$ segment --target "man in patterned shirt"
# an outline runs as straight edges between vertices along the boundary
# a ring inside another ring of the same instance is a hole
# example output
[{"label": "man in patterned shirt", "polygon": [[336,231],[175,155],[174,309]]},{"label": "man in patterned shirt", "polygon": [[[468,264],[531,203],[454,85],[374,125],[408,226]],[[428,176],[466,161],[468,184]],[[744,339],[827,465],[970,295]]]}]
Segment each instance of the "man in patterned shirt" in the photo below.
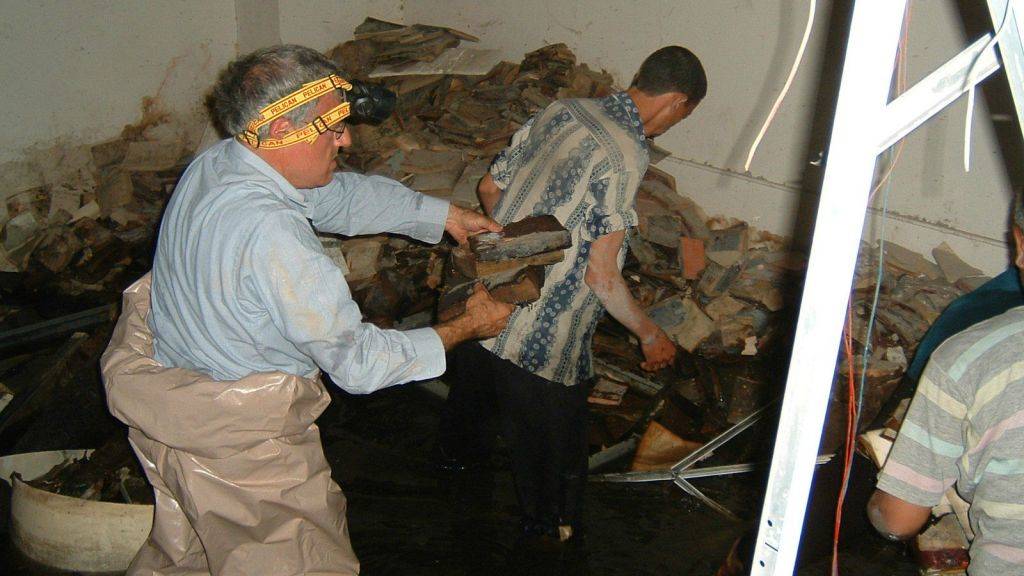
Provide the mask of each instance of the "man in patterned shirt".
[{"label": "man in patterned shirt", "polygon": [[605,310],[639,338],[644,356],[643,369],[654,370],[670,365],[676,352],[673,343],[646,315],[632,296],[621,274],[626,253],[626,230],[638,223],[634,207],[638,186],[646,171],[649,157],[645,138],[660,135],[690,114],[706,94],[706,75],[697,57],[684,47],[672,46],[657,50],[645,60],[628,90],[598,99],[558,100],[529,120],[513,137],[510,146],[497,156],[478,189],[483,209],[503,225],[533,215],[553,214],[571,233],[573,242],[561,262],[548,266],[539,301],[514,311],[506,328],[498,337],[459,349],[456,360],[457,382],[452,391],[442,432],[442,450],[466,454],[480,428],[479,395],[493,384],[505,438],[510,447],[514,481],[526,532],[569,539],[577,528],[587,460],[585,383],[592,377],[591,340],[596,325]]},{"label": "man in patterned shirt", "polygon": [[[893,540],[915,536],[929,518],[932,507],[940,503],[943,493],[954,484],[959,495],[970,504],[968,517],[975,536],[970,547],[970,576],[1024,574],[1024,359],[1024,307],[1015,307],[994,318],[978,323],[943,343],[931,356],[891,452],[879,476],[877,488],[868,505],[868,515],[877,530]],[[1024,193],[1016,193],[1012,228],[1016,246],[1016,265],[1024,277]]]}]

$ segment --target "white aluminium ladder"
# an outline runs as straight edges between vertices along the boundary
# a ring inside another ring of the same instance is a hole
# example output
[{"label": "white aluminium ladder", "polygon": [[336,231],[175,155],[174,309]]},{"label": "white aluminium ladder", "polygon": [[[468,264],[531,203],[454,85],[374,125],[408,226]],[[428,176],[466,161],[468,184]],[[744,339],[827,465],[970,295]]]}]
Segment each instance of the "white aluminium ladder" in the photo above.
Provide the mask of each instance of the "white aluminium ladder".
[{"label": "white aluminium ladder", "polygon": [[1024,53],[1021,46],[1024,0],[987,0],[995,31],[1006,23],[997,43],[990,44],[993,34],[984,36],[892,102],[889,97],[895,59],[907,0],[857,0],[854,6],[817,217],[767,491],[759,524],[751,575],[792,575],[823,423],[835,371],[835,364],[877,156],[999,68],[996,46],[1005,68],[1020,126],[1024,126]]}]

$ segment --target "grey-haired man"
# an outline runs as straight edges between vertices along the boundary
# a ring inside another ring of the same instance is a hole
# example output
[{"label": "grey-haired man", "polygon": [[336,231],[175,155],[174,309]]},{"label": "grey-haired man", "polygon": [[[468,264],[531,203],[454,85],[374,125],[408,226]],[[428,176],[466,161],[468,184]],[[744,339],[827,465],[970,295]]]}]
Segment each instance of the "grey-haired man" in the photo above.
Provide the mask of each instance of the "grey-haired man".
[{"label": "grey-haired man", "polygon": [[313,229],[348,235],[393,232],[436,244],[446,230],[460,242],[476,231],[502,229],[490,218],[411,191],[390,179],[334,172],[336,151],[352,141],[343,121],[351,111],[343,95],[350,85],[336,74],[335,65],[312,49],[282,45],[249,54],[230,64],[216,83],[211,100],[215,119],[231,136],[194,159],[177,186],[162,221],[152,274],[125,291],[125,308],[102,364],[110,411],[130,426],[130,439],[157,493],[153,531],[129,570],[129,574],[357,574],[360,567],[348,539],[344,496],[332,480],[314,421],[330,401],[317,375],[323,369],[341,389],[366,394],[387,386],[438,376],[445,370],[445,350],[465,340],[494,336],[504,327],[512,307],[495,301],[481,288],[469,301],[464,315],[432,328],[398,332],[364,323],[341,272],[324,253]]}]

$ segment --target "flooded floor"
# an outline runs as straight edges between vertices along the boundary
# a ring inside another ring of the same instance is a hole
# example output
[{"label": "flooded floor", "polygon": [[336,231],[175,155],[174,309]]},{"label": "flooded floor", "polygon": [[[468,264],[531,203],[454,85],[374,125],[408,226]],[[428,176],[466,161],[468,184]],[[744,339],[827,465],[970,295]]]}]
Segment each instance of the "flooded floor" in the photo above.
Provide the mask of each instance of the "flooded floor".
[{"label": "flooded floor", "polygon": [[[545,574],[634,575],[713,575],[736,538],[750,528],[752,521],[730,521],[700,504],[670,483],[634,484],[591,483],[587,486],[583,542],[568,546],[519,539],[511,477],[499,451],[490,470],[455,474],[438,471],[434,449],[440,400],[415,387],[398,387],[369,396],[338,395],[319,421],[326,454],[336,478],[348,497],[348,515],[352,541],[366,575],[541,575]],[[845,543],[840,567],[842,575],[910,575],[918,573],[902,545],[887,544],[879,537],[864,536]],[[696,486],[743,518],[754,518],[759,511],[762,478],[748,474],[728,479],[695,480]],[[1,511],[5,520],[0,574],[64,574],[23,560],[11,546],[6,533],[9,501],[5,493]],[[828,560],[809,561],[799,574],[819,575],[828,573]],[[831,519],[810,523],[831,532]]]},{"label": "flooded floor", "polygon": [[510,474],[498,457],[491,471],[453,474],[438,472],[433,456],[439,401],[416,391],[393,390],[369,397],[347,398],[335,404],[340,416],[322,427],[326,454],[348,498],[352,541],[367,574],[598,574],[621,575],[650,574],[711,574],[744,526],[696,505],[676,487],[667,483],[638,485],[592,483],[586,488],[585,543],[572,546],[543,546],[518,539],[516,510]]}]

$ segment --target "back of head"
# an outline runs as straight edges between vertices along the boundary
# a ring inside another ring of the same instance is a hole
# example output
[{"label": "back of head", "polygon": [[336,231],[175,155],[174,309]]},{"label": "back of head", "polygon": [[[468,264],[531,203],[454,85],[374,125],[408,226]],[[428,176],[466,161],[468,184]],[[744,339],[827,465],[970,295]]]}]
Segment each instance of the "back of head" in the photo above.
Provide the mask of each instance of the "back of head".
[{"label": "back of head", "polygon": [[662,94],[676,92],[685,94],[690,102],[694,104],[699,103],[707,93],[707,78],[703,67],[697,56],[687,49],[679,46],[667,46],[656,51],[646,58],[630,85],[651,96],[657,96]]},{"label": "back of head", "polygon": [[[221,74],[206,100],[207,107],[215,127],[225,136],[237,135],[246,129],[246,125],[258,115],[260,110],[296,90],[303,84],[315,81],[336,72],[337,66],[319,52],[306,47],[295,45],[279,45],[258,50],[243,56],[230,63]],[[297,125],[303,123],[308,113],[316,104],[315,99],[283,115]],[[270,126],[263,126],[258,131],[261,138],[266,137]]]}]

